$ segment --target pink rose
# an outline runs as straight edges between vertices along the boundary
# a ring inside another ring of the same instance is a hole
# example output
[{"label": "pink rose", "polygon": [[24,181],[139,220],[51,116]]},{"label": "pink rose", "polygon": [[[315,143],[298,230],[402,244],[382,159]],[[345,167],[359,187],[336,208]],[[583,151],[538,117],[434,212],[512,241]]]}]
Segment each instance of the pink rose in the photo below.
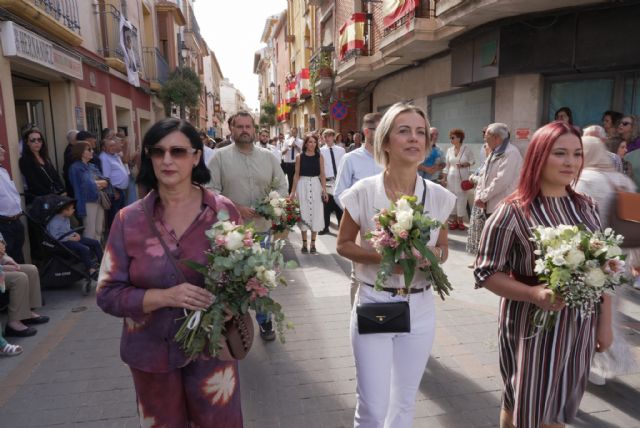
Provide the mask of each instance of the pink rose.
[{"label": "pink rose", "polygon": [[402,239],[406,239],[410,236],[409,235],[408,231],[404,230],[400,232],[399,237]]},{"label": "pink rose", "polygon": [[219,235],[215,237],[215,242],[217,246],[223,246],[226,244],[226,240],[224,236],[223,235]]},{"label": "pink rose", "polygon": [[603,268],[604,273],[608,274],[609,275],[616,274],[620,274],[624,272],[624,268],[625,264],[624,261],[623,261],[616,259],[609,259],[605,264]]}]

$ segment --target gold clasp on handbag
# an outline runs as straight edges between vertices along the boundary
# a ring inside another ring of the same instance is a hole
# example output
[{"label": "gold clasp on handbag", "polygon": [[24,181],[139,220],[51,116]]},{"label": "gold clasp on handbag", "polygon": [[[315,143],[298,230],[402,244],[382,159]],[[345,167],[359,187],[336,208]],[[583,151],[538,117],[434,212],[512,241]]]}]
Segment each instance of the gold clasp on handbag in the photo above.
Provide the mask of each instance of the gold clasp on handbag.
[{"label": "gold clasp on handbag", "polygon": [[386,317],[385,315],[377,315],[376,318],[377,318],[379,322],[383,322]]},{"label": "gold clasp on handbag", "polygon": [[408,294],[406,288],[402,287],[403,288],[399,288],[396,292],[396,295],[402,297],[404,297]]}]

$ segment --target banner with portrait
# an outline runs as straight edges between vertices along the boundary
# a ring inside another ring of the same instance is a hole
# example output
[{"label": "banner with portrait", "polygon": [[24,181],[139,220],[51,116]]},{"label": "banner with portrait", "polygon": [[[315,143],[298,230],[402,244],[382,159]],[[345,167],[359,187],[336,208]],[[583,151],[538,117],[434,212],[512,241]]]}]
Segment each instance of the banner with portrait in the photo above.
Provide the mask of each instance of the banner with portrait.
[{"label": "banner with portrait", "polygon": [[140,87],[139,74],[138,75],[139,68],[139,62],[136,55],[134,46],[137,42],[137,35],[131,25],[121,13],[120,20],[120,27],[119,31],[120,39],[120,48],[123,53],[126,71],[129,83],[137,87]]}]

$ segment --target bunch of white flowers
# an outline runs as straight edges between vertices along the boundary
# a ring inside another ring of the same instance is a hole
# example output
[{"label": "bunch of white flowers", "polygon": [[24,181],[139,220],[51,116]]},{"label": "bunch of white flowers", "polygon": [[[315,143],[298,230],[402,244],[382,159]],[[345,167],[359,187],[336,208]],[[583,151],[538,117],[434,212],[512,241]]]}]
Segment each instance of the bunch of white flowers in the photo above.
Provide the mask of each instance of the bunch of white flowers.
[{"label": "bunch of white flowers", "polygon": [[[603,232],[589,232],[582,226],[561,225],[556,227],[547,227],[539,226],[533,229],[532,241],[537,245],[534,252],[538,257],[535,262],[534,271],[543,283],[557,295],[562,297],[569,308],[577,308],[591,314],[605,291],[611,291],[617,286],[626,281],[624,256],[619,248],[624,238],[608,228]],[[549,320],[554,317],[538,308],[534,319],[543,321],[546,327],[550,327]]]}]

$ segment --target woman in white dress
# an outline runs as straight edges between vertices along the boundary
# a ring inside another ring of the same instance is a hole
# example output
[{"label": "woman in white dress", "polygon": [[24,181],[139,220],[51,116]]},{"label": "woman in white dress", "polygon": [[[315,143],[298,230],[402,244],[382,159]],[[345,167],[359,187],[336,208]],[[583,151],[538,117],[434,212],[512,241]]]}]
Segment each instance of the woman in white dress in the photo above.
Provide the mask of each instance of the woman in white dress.
[{"label": "woman in white dress", "polygon": [[[297,198],[300,203],[301,220],[299,226],[302,236],[302,247],[301,252],[315,254],[316,250],[315,243],[318,232],[324,229],[324,210],[323,203],[328,200],[326,189],[326,180],[324,170],[324,161],[319,149],[318,135],[309,133],[305,136],[301,153],[296,156],[295,165],[295,173],[292,186],[291,198]],[[311,244],[308,251],[307,247],[307,230],[311,230]]]},{"label": "woman in white dress", "polygon": [[[385,168],[383,173],[361,180],[341,195],[344,211],[337,240],[337,252],[355,263],[355,278],[359,281],[358,304],[408,301],[410,308],[410,333],[358,333],[356,306],[352,309],[350,329],[352,346],[356,364],[357,398],[354,426],[365,428],[407,428],[412,426],[417,391],[427,363],[435,335],[435,308],[431,285],[423,275],[415,275],[408,294],[397,291],[405,286],[401,269],[397,267],[395,273],[386,283],[382,291],[376,291],[373,286],[381,258],[364,236],[376,227],[373,218],[379,210],[390,207],[391,201],[396,201],[403,195],[416,195],[419,201],[424,200],[425,213],[444,224],[455,203],[455,195],[437,184],[421,178],[418,173],[418,167],[429,153],[429,124],[423,111],[411,105],[399,103],[392,106],[382,118],[375,134],[374,155],[376,162]],[[448,256],[447,228],[438,228],[431,231],[430,241],[424,242],[443,263]]]},{"label": "woman in white dress", "polygon": [[461,188],[461,182],[468,179],[471,174],[470,168],[475,162],[474,156],[471,149],[463,144],[465,136],[464,132],[460,129],[452,129],[449,134],[452,146],[447,150],[446,157],[446,166],[444,170],[444,175],[445,179],[443,185],[449,190],[456,195],[457,199],[454,212],[449,223],[449,230],[453,230],[458,229],[463,231],[467,229],[464,224],[464,217],[466,213],[468,194],[469,190],[466,191]]}]

